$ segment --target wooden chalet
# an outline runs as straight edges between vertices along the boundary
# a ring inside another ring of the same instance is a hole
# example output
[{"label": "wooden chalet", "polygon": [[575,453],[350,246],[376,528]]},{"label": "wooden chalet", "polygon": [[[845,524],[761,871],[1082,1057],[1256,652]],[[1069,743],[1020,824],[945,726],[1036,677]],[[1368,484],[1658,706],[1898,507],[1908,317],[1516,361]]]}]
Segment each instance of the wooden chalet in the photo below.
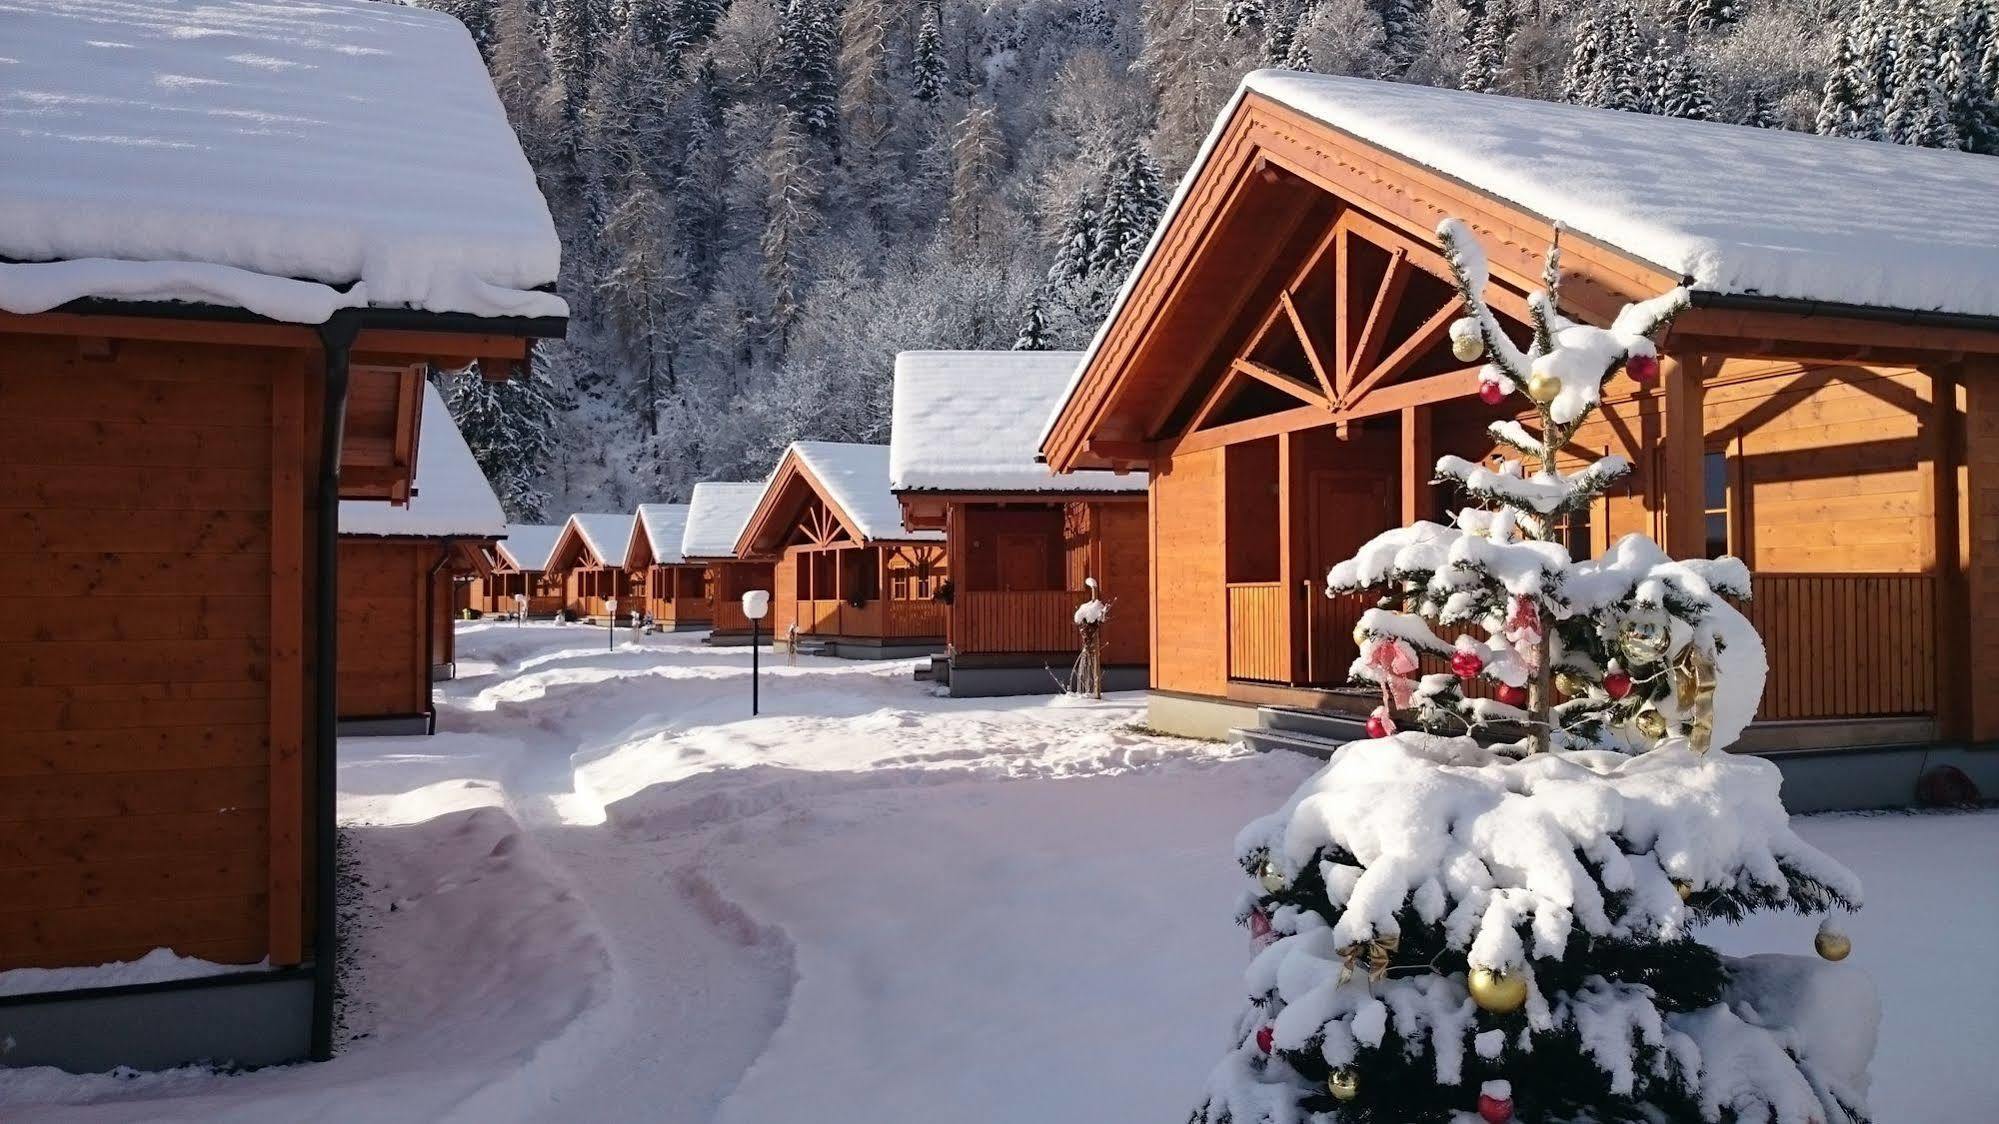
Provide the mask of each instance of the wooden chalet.
[{"label": "wooden chalet", "polygon": [[[709,614],[712,626],[706,641],[716,644],[748,643],[752,635],[751,625],[740,604],[744,592],[773,589],[774,565],[766,560],[742,559],[735,554],[737,542],[766,487],[762,482],[702,482],[692,489],[680,553],[685,562],[705,567],[704,585],[710,596]],[[770,635],[767,621],[762,631],[767,640]]]},{"label": "wooden chalet", "polygon": [[825,654],[853,658],[888,658],[931,654],[943,648],[946,606],[933,598],[948,574],[943,532],[910,529],[902,523],[899,504],[889,489],[888,446],[824,442],[792,443],[774,471],[736,544],[737,556],[774,562],[770,627],[780,639],[795,630],[799,639]]},{"label": "wooden chalet", "polygon": [[571,619],[601,622],[609,610],[609,601],[616,600],[620,624],[626,622],[633,611],[639,610],[636,587],[624,564],[635,516],[624,513],[575,513],[565,522],[546,563],[546,573],[559,578],[563,585],[563,610]]},{"label": "wooden chalet", "polygon": [[947,649],[932,673],[956,696],[1044,693],[1058,690],[1081,649],[1074,611],[1092,596],[1085,579],[1093,579],[1112,608],[1104,633],[1103,678],[1110,689],[1144,689],[1149,635],[1145,473],[1086,470],[1058,476],[1037,460],[1037,433],[1071,378],[1081,353],[1017,351],[928,351],[900,353],[895,361],[889,479],[907,528],[945,531],[947,568],[953,579],[946,612]]},{"label": "wooden chalet", "polygon": [[486,572],[472,580],[468,606],[480,614],[512,617],[522,611],[517,597],[527,597],[526,612],[530,618],[551,618],[567,604],[562,575],[549,573],[547,565],[563,525],[527,524],[506,524],[504,537],[494,545]]},{"label": "wooden chalet", "polygon": [[712,577],[707,566],[688,562],[681,554],[689,504],[640,504],[636,510],[623,564],[638,607],[657,628],[667,631],[689,631],[709,628],[713,620],[713,592],[709,584]]},{"label": "wooden chalet", "polygon": [[340,509],[339,616],[342,645],[337,668],[340,734],[426,734],[435,730],[432,681],[455,676],[456,588],[461,577],[478,577],[488,570],[489,553],[506,527],[499,501],[459,432],[434,384],[425,384],[414,485],[407,505],[357,500],[343,501]]},{"label": "wooden chalet", "polygon": [[[0,1064],[90,1071],[206,1062],[247,1066],[330,1056],[338,918],[334,900],[335,672],[348,645],[338,613],[340,503],[410,504],[427,367],[478,365],[495,380],[525,366],[533,338],[563,334],[567,307],[552,292],[560,250],[551,220],[469,35],[444,14],[388,5],[268,0],[253,7],[178,1],[87,7],[50,0],[9,5],[0,101],[35,100],[35,127],[0,126],[0,388],[0,707],[5,713],[0,790],[0,968],[68,969],[27,994],[0,995]],[[162,949],[223,968],[117,987],[95,968]],[[300,127],[244,129],[277,114]]]},{"label": "wooden chalet", "polygon": [[1913,757],[1893,765],[1888,747],[1925,746],[1995,789],[1994,757],[1945,749],[1999,738],[1999,696],[1974,691],[1999,665],[1999,290],[1999,161],[1984,157],[1331,77],[1261,71],[1231,101],[1042,437],[1043,454],[1056,470],[1122,465],[1152,471],[1152,724],[1207,735],[1259,724],[1317,730],[1301,714],[1359,715],[1374,701],[1345,691],[1360,600],[1323,597],[1325,571],[1381,529],[1442,514],[1453,500],[1429,486],[1438,454],[1496,454],[1473,368],[1453,357],[1446,328],[1461,311],[1433,229],[1455,215],[1477,231],[1518,331],[1556,220],[1563,222],[1564,304],[1600,324],[1624,303],[1686,283],[1695,303],[1663,340],[1664,373],[1655,386],[1613,378],[1602,415],[1575,438],[1575,459],[1620,452],[1637,466],[1625,485],[1564,528],[1572,552],[1584,557],[1630,531],[1650,534],[1679,556],[1738,554],[1755,570],[1751,614],[1772,656],[1759,721],[1739,748],[1783,754],[1794,805],[1902,801],[1913,789]]}]

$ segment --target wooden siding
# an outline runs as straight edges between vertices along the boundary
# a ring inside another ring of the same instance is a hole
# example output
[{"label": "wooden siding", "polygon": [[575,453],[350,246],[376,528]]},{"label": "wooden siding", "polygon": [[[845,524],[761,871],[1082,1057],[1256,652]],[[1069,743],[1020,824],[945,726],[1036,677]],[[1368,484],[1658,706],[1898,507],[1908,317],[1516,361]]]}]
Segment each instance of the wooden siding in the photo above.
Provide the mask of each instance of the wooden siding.
[{"label": "wooden siding", "polygon": [[[223,962],[299,962],[309,927],[309,690],[305,664],[312,637],[304,606],[312,522],[305,505],[318,397],[310,352],[118,339],[107,358],[84,358],[76,340],[58,335],[0,337],[0,708],[8,716],[0,784],[0,967],[85,965],[137,957],[158,946]],[[290,462],[273,472],[273,453]]]},{"label": "wooden siding", "polygon": [[339,550],[339,621],[338,714],[343,719],[405,717],[429,712],[431,655],[426,639],[427,590],[439,548],[426,542],[378,541],[350,537],[341,539]]},{"label": "wooden siding", "polygon": [[1291,669],[1287,635],[1282,622],[1285,603],[1283,586],[1277,582],[1232,583],[1227,586],[1228,622],[1228,673],[1230,678],[1270,682],[1288,682]]},{"label": "wooden siding", "polygon": [[950,635],[954,649],[962,653],[1073,653],[1081,649],[1073,616],[1077,605],[1088,598],[1087,592],[1063,590],[1032,590],[1028,591],[965,591],[957,594],[951,607]]},{"label": "wooden siding", "polygon": [[1224,594],[1223,449],[1216,449],[1177,456],[1155,467],[1151,498],[1153,685],[1158,689],[1219,696],[1227,689],[1226,649],[1221,640],[1227,626]]}]

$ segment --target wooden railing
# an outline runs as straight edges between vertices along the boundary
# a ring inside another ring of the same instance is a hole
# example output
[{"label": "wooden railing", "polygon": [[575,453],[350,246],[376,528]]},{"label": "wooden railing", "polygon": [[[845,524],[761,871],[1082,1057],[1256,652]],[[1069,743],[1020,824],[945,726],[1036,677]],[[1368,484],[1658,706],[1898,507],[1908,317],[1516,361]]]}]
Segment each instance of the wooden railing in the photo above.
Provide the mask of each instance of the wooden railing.
[{"label": "wooden railing", "polygon": [[1063,590],[1038,590],[1030,591],[965,591],[958,593],[951,609],[951,644],[960,653],[1073,653],[1080,650],[1080,636],[1073,617],[1077,607],[1089,598],[1088,592]]},{"label": "wooden railing", "polygon": [[1937,707],[1935,578],[1925,574],[1812,574],[1755,572],[1752,576],[1752,600],[1743,609],[1760,634],[1769,657],[1769,672],[1758,717],[1762,720],[1804,720],[1933,714]]},{"label": "wooden railing", "polygon": [[890,599],[882,603],[887,606],[886,635],[890,637],[915,638],[941,637],[945,635],[947,606],[929,599],[901,600]]},{"label": "wooden railing", "polygon": [[1280,582],[1232,583],[1227,586],[1227,623],[1229,643],[1229,678],[1272,682],[1287,682],[1290,676],[1290,662],[1283,625],[1284,592]]}]

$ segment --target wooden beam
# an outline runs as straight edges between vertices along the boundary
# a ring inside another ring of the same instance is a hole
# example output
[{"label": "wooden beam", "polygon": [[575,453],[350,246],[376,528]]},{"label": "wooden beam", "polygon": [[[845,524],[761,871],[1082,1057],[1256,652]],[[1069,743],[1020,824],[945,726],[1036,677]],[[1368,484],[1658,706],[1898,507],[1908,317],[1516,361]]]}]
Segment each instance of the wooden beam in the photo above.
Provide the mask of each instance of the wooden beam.
[{"label": "wooden beam", "polygon": [[1353,405],[1366,397],[1371,390],[1400,373],[1447,337],[1450,325],[1458,316],[1458,298],[1453,296],[1406,340],[1353,386],[1346,399],[1346,405]]},{"label": "wooden beam", "polygon": [[1337,383],[1336,393],[1332,396],[1335,401],[1343,401],[1347,398],[1353,371],[1354,330],[1351,321],[1352,295],[1349,282],[1352,274],[1352,259],[1349,229],[1346,224],[1353,216],[1350,207],[1347,213],[1343,214],[1338,232],[1334,304]]},{"label": "wooden beam", "polygon": [[1309,405],[1194,432],[1177,440],[1167,452],[1174,456],[1275,436],[1279,434],[1332,425],[1336,417],[1322,406]]},{"label": "wooden beam", "polygon": [[1280,303],[1298,338],[1309,365],[1329,402],[1336,400],[1337,396],[1334,383],[1322,360],[1320,352],[1307,325],[1297,309],[1290,293],[1286,291],[1279,294]]},{"label": "wooden beam", "polygon": [[1301,474],[1297,471],[1300,449],[1296,431],[1277,434],[1278,557],[1281,603],[1279,648],[1286,656],[1286,682],[1296,682],[1306,656],[1308,602],[1298,596],[1297,584],[1309,564],[1302,550],[1306,536],[1301,532],[1302,514],[1299,503]]},{"label": "wooden beam", "polygon": [[1359,371],[1371,371],[1385,342],[1385,336],[1394,308],[1398,305],[1407,282],[1406,252],[1398,248],[1391,255],[1381,284],[1377,292],[1354,349],[1352,364],[1343,377],[1343,387],[1350,387]]},{"label": "wooden beam", "polygon": [[1663,545],[1668,554],[1680,558],[1705,557],[1705,517],[1703,468],[1705,451],[1704,392],[1701,357],[1695,353],[1675,352],[1664,357],[1661,365],[1664,396],[1663,498],[1665,541]]},{"label": "wooden beam", "polygon": [[[303,755],[306,718],[304,647],[306,516],[306,364],[303,360],[273,377],[272,391],[269,588],[270,640],[267,655],[269,666],[266,951],[272,965],[296,965],[304,960],[304,834],[307,826]],[[333,745],[317,745],[314,753],[333,753]],[[323,685],[333,677],[320,676]]]},{"label": "wooden beam", "polygon": [[1965,418],[1960,409],[1963,375],[1960,363],[1930,366],[1931,395],[1923,426],[1931,455],[1917,464],[1929,511],[1932,533],[1923,567],[1934,573],[1934,618],[1937,623],[1935,662],[1937,718],[1940,735],[1947,738],[1971,737],[1971,700],[1965,688],[1971,679],[1972,641],[1965,558],[1961,548],[1964,526],[1960,474],[1965,463]]},{"label": "wooden beam", "polygon": [[1140,441],[1122,441],[1107,439],[1092,439],[1088,446],[1090,454],[1116,462],[1142,462],[1150,460],[1157,450],[1152,443]]},{"label": "wooden beam", "polygon": [[1431,409],[1423,406],[1410,406],[1400,410],[1401,519],[1404,526],[1430,518],[1434,457],[1432,447]]},{"label": "wooden beam", "polygon": [[1393,384],[1374,391],[1351,407],[1333,412],[1330,416],[1336,421],[1348,421],[1395,412],[1408,407],[1448,401],[1476,394],[1478,383],[1478,369],[1467,368],[1408,382]]},{"label": "wooden beam", "polygon": [[1302,381],[1253,361],[1239,358],[1231,362],[1231,367],[1236,371],[1295,397],[1302,402],[1328,408],[1333,404]]}]

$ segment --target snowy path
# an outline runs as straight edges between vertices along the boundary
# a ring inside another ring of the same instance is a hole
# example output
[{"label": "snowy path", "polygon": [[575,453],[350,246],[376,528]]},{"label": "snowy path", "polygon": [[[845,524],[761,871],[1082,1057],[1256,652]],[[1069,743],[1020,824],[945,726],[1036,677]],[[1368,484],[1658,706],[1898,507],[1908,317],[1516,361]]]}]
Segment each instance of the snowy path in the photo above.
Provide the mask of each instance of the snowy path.
[{"label": "snowy path", "polygon": [[[766,661],[765,716],[747,718],[747,652],[662,636],[607,652],[601,631],[474,624],[461,639],[461,679],[444,687],[440,736],[343,742],[342,806],[366,885],[351,938],[359,957],[353,1039],[335,1063],[233,1077],[181,1074],[120,1078],[0,1071],[0,1116],[8,1120],[622,1120],[730,1124],[1157,1120],[1180,1118],[1229,1031],[1246,946],[1228,917],[1239,887],[1227,844],[1243,821],[1276,805],[1315,765],[1288,755],[1264,757],[1132,731],[1133,701],[940,700],[909,678],[909,665]],[[1802,829],[1869,879],[1870,909],[1852,924],[1858,966],[1881,978],[1886,1014],[1876,1071],[1880,1122],[1979,1119],[1999,1087],[1982,1054],[1999,1035],[1999,994],[1982,965],[1999,912],[1999,815],[1819,817]],[[1783,917],[1717,936],[1730,951],[1795,950],[1809,943],[1810,924]],[[1912,930],[1923,934],[1921,955],[1897,951]]]}]

